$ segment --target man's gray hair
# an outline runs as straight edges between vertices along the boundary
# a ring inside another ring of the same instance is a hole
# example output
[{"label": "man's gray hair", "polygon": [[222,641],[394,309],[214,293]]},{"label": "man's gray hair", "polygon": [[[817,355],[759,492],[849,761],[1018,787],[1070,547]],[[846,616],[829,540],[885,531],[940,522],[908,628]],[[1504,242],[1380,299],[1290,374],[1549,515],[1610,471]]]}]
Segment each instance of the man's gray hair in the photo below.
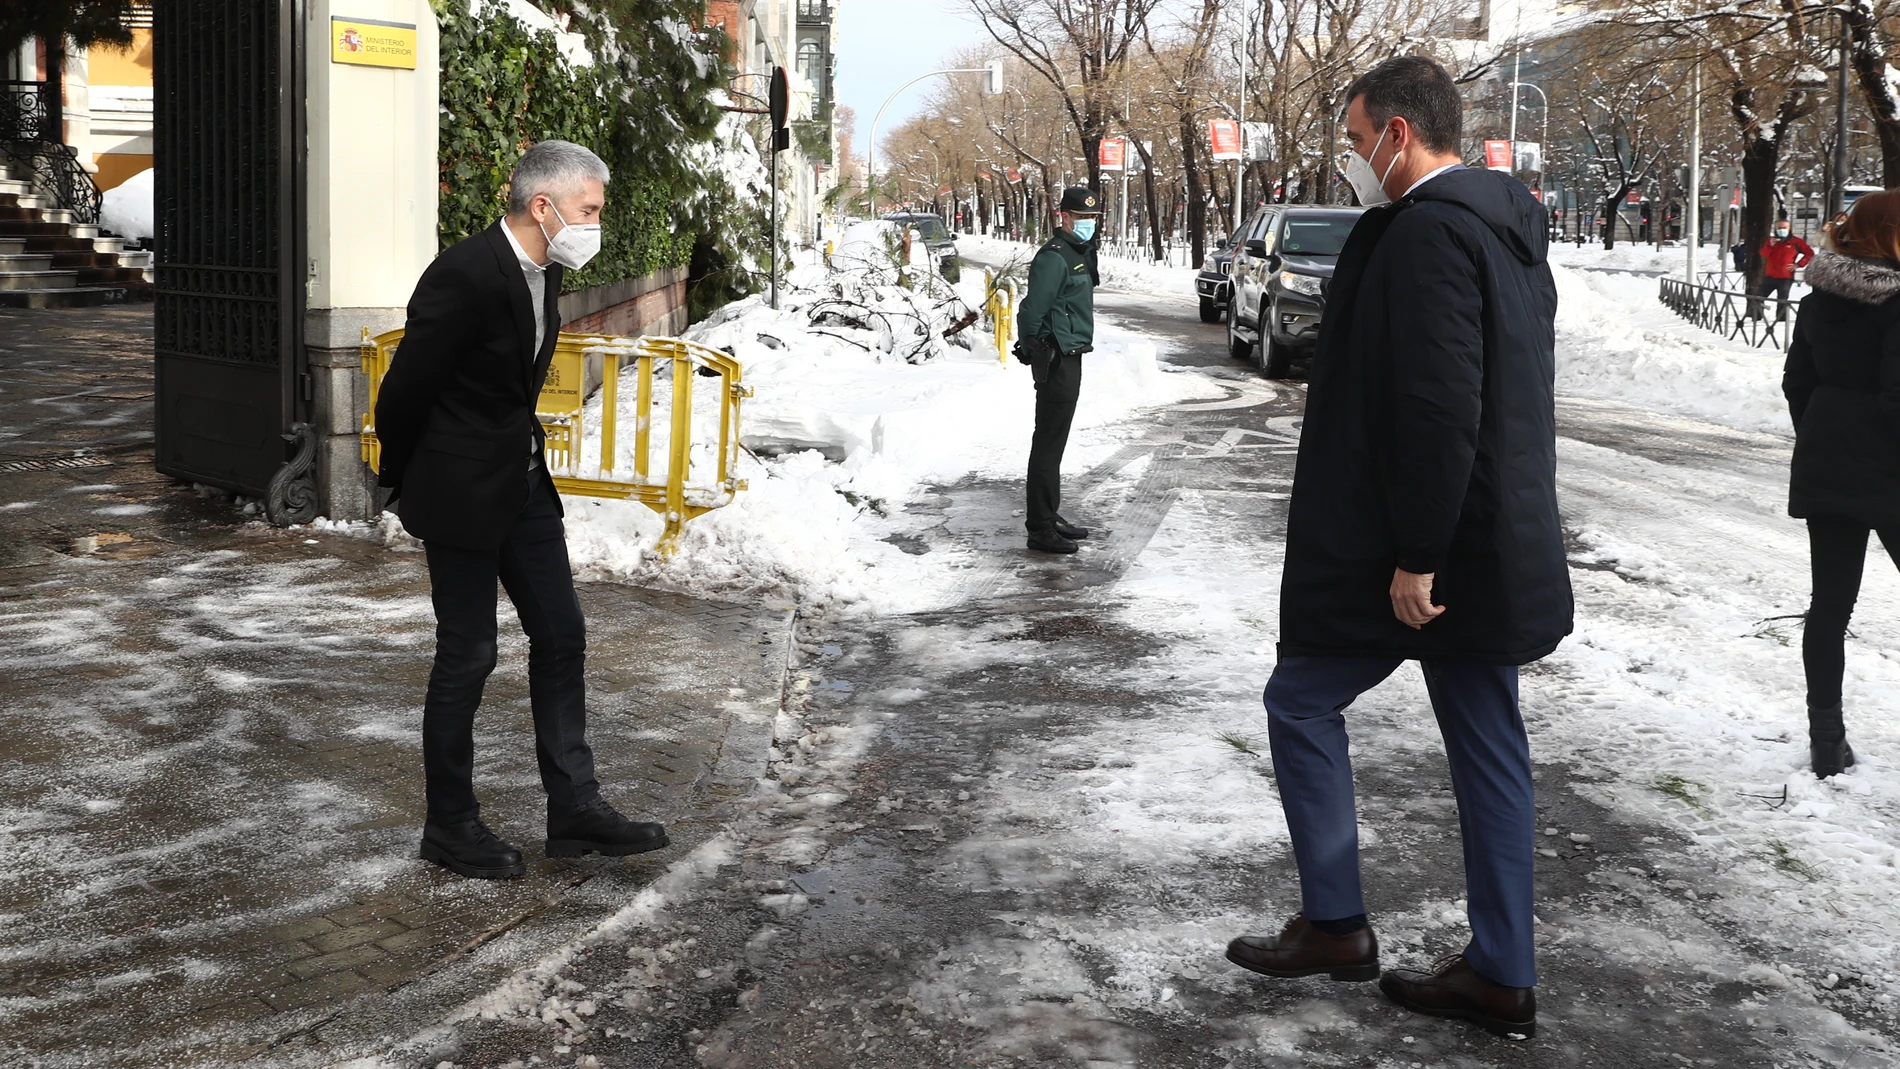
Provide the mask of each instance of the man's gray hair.
[{"label": "man's gray hair", "polygon": [[547,140],[533,144],[522,156],[511,173],[507,212],[517,215],[525,213],[534,196],[543,194],[554,199],[579,192],[585,179],[595,179],[606,185],[611,177],[608,167],[595,153],[583,146],[563,140]]}]

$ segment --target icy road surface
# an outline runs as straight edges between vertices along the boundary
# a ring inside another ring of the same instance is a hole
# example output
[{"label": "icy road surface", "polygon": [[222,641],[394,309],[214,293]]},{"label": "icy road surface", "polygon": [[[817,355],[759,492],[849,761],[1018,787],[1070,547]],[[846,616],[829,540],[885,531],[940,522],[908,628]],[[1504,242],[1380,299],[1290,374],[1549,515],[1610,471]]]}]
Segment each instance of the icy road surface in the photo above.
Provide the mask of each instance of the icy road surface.
[{"label": "icy road surface", "polygon": [[[1103,318],[1156,337],[1176,370],[1218,382],[1226,399],[1173,404],[1078,436],[1064,513],[1100,529],[1077,559],[1032,558],[1022,550],[1017,481],[983,476],[937,485],[891,518],[911,566],[884,581],[948,589],[942,608],[904,614],[829,612],[807,619],[771,766],[750,815],[612,922],[368,1065],[838,1067],[963,1066],[1861,1066],[1894,1065],[1900,940],[1894,908],[1900,810],[1900,578],[1873,557],[1848,652],[1849,729],[1862,764],[1826,785],[1806,773],[1798,621],[1808,587],[1804,529],[1783,514],[1788,439],[1600,401],[1565,400],[1560,415],[1561,486],[1579,607],[1576,635],[1525,676],[1524,701],[1539,778],[1540,1033],[1526,1045],[1395,1009],[1368,984],[1264,980],[1221,959],[1232,935],[1276,928],[1297,906],[1297,889],[1267,758],[1259,692],[1272,667],[1281,537],[1302,401],[1300,383],[1269,384],[1224,358],[1224,328],[1199,325],[1185,295],[1102,292]],[[1466,940],[1454,802],[1422,684],[1406,669],[1350,711],[1369,894],[1386,964],[1423,965]]]}]

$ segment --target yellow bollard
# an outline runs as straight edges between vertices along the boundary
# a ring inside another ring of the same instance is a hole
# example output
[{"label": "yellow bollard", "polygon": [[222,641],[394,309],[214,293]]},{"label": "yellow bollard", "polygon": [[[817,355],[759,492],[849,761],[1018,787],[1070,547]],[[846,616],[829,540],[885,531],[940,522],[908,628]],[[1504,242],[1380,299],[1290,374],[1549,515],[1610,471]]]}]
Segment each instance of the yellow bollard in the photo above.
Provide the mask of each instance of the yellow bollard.
[{"label": "yellow bollard", "polygon": [[986,311],[990,316],[994,338],[999,357],[999,363],[1007,363],[1013,332],[1013,323],[1015,299],[1015,287],[1013,281],[1006,278],[998,281],[986,270],[986,288],[988,295],[985,303]]}]

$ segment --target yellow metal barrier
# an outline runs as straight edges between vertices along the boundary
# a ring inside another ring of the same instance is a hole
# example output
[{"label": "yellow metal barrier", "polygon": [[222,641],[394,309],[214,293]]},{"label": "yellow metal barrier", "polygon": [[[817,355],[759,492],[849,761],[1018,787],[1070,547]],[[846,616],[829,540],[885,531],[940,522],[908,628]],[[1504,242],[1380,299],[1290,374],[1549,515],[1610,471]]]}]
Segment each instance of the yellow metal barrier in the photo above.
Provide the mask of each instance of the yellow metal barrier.
[{"label": "yellow metal barrier", "polygon": [[[730,503],[736,493],[746,489],[746,481],[734,477],[738,459],[740,407],[752,390],[741,382],[742,366],[728,354],[676,338],[607,338],[562,332],[535,409],[546,434],[545,459],[556,486],[562,493],[642,502],[661,515],[666,525],[657,549],[665,556],[675,552],[685,521]],[[360,366],[369,379],[370,397],[361,432],[362,456],[374,471],[380,469],[381,449],[372,420],[381,383],[404,333],[401,329],[373,337],[364,328]],[[695,386],[704,368],[716,379],[718,438],[705,437],[699,468],[712,467],[712,479],[694,482]],[[635,420],[631,477],[617,477],[622,468],[618,421],[621,368],[630,362],[636,370]],[[669,421],[660,441],[666,452],[663,473],[653,474],[653,412],[660,392],[667,394]],[[589,432],[586,385],[590,366],[601,369],[599,429]],[[663,363],[670,374],[658,375]]]},{"label": "yellow metal barrier", "polygon": [[986,289],[985,312],[990,318],[1000,362],[1007,362],[1014,333],[1015,283],[1007,278],[998,281],[993,271],[985,270]]}]

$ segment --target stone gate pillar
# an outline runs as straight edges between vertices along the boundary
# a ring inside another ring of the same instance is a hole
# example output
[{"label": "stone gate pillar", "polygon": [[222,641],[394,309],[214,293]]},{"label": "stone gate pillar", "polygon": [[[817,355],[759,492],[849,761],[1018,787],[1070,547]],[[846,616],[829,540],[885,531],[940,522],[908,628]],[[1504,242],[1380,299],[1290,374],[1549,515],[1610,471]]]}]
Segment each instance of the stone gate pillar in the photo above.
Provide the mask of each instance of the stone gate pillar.
[{"label": "stone gate pillar", "polygon": [[335,519],[369,519],[381,510],[373,475],[361,461],[358,435],[368,400],[367,385],[359,371],[358,346],[365,326],[374,334],[402,326],[406,304],[416,282],[437,251],[439,36],[429,0],[307,0],[307,267],[304,336],[311,377],[312,422],[318,433],[317,472],[321,513]]}]

